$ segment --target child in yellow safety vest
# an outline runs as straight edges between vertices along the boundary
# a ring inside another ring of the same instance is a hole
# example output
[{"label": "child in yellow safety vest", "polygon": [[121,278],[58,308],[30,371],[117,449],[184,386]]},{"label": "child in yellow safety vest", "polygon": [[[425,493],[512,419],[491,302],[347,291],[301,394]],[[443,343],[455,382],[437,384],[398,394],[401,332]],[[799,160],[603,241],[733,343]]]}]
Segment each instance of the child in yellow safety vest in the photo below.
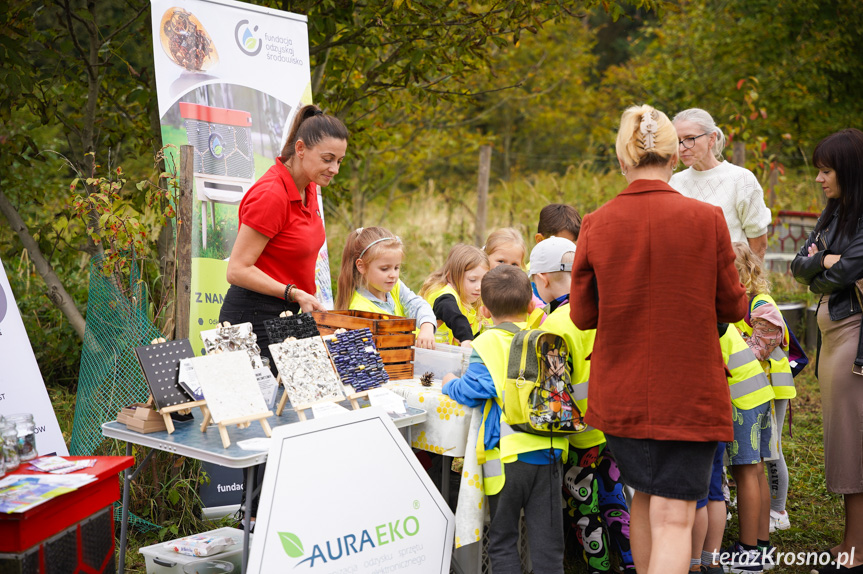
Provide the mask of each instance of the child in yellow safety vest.
[{"label": "child in yellow safety vest", "polygon": [[416,347],[434,349],[436,320],[428,303],[421,297],[413,293],[399,278],[401,264],[404,257],[404,249],[401,239],[382,227],[357,228],[349,235],[343,252],[337,292],[336,309],[347,309],[395,315],[415,319],[417,326]]},{"label": "child in yellow safety vest", "polygon": [[[604,434],[597,429],[590,427],[582,433],[571,435],[568,459],[564,466],[564,493],[566,516],[583,548],[583,556],[590,574],[611,572],[610,554],[613,545],[620,555],[619,563],[625,572],[635,573],[629,538],[630,515],[616,462],[607,448]],[[590,360],[596,334],[595,330],[580,331],[571,321],[569,299],[571,280],[571,269],[576,247],[572,241],[559,237],[550,237],[537,244],[530,254],[530,276],[541,298],[548,302],[541,328],[565,338],[571,363],[571,375],[576,403],[582,413],[586,413]]]},{"label": "child in yellow safety vest", "polygon": [[464,244],[457,244],[451,250],[444,265],[427,278],[419,293],[432,307],[437,323],[436,341],[444,343],[471,347],[471,341],[480,333],[482,326],[482,318],[478,312],[481,302],[481,287],[483,276],[489,271],[489,261],[487,255],[477,247]]},{"label": "child in yellow safety vest", "polygon": [[[533,571],[539,574],[562,572],[564,547],[561,506],[561,457],[566,455],[569,445],[565,438],[552,438],[516,431],[509,424],[501,407],[513,334],[510,330],[491,328],[473,340],[473,350],[468,368],[460,379],[449,373],[444,378],[443,392],[461,404],[479,407],[485,405],[489,407],[481,435],[478,439],[485,461],[482,466],[484,491],[488,498],[491,519],[488,534],[488,553],[493,572],[521,572],[521,564],[518,549],[520,513],[524,512]],[[506,323],[525,330],[527,315],[533,308],[530,282],[524,271],[512,266],[500,266],[486,274],[482,281],[482,312],[496,327]]]},{"label": "child in yellow safety vest", "polygon": [[768,479],[771,497],[770,506],[770,532],[791,528],[786,508],[789,478],[787,466],[782,451],[781,433],[789,402],[796,394],[789,355],[790,335],[781,312],[769,293],[770,286],[760,258],[753,254],[747,243],[733,243],[736,256],[735,263],[741,279],[750,297],[750,311],[747,318],[736,324],[768,374],[775,396],[773,403],[776,425],[774,432],[775,457],[767,462]]},{"label": "child in yellow safety vest", "polygon": [[[761,572],[764,567],[770,567],[773,554],[770,550],[770,488],[765,474],[764,463],[775,456],[772,416],[772,402],[776,394],[755,353],[760,344],[747,345],[736,326],[729,326],[725,335],[719,338],[731,377],[729,381],[732,403],[734,441],[726,445],[732,474],[737,485],[737,499],[740,539],[719,555],[719,562],[725,565],[726,572],[737,573]],[[751,293],[752,286],[748,273],[740,279]]]}]

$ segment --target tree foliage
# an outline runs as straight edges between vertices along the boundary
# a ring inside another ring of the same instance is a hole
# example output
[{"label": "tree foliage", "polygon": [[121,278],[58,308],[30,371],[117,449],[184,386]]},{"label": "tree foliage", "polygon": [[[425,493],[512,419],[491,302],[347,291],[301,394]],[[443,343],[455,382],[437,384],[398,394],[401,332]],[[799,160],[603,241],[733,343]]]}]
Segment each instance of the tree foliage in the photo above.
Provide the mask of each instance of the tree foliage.
[{"label": "tree foliage", "polygon": [[761,136],[787,161],[798,162],[802,152],[829,133],[858,123],[863,108],[859,94],[863,93],[863,14],[858,0],[684,0],[678,12],[669,12],[661,22],[643,29],[635,42],[635,56],[626,64],[609,69],[603,81],[610,101],[630,103],[647,101],[672,114],[688,107],[706,108],[728,131],[751,142]]}]

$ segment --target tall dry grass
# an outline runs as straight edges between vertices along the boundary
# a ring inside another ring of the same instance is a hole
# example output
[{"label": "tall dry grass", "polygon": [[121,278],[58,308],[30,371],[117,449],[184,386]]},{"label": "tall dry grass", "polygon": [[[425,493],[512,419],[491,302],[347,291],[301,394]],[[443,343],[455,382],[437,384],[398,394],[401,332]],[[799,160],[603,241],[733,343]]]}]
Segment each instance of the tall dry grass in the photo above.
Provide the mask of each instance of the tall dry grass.
[{"label": "tall dry grass", "polygon": [[[372,204],[364,215],[366,225],[382,225],[403,239],[406,253],[400,278],[416,292],[427,276],[442,264],[452,246],[460,242],[474,244],[476,199],[476,191],[473,182],[466,181],[444,187],[433,181],[405,198],[387,204],[383,202]],[[566,203],[572,205],[582,214],[591,212],[613,197],[626,185],[620,174],[597,174],[584,165],[570,167],[564,175],[550,174],[538,174],[509,181],[497,181],[490,183],[486,229],[488,233],[500,227],[514,227],[524,235],[529,250],[533,247],[539,211],[549,203]],[[329,225],[327,231],[333,285],[337,284],[338,272],[346,237],[352,230],[343,225]]]}]

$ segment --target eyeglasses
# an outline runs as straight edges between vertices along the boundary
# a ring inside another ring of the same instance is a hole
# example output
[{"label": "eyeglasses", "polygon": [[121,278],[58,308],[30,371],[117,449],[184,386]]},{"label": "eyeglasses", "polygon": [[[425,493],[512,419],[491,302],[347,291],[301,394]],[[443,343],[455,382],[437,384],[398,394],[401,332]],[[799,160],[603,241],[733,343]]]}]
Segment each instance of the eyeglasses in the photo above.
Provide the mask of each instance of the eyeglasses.
[{"label": "eyeglasses", "polygon": [[697,136],[689,137],[682,139],[684,140],[679,140],[679,145],[681,145],[687,149],[691,149],[695,144],[695,140],[703,136],[708,135],[708,131]]}]

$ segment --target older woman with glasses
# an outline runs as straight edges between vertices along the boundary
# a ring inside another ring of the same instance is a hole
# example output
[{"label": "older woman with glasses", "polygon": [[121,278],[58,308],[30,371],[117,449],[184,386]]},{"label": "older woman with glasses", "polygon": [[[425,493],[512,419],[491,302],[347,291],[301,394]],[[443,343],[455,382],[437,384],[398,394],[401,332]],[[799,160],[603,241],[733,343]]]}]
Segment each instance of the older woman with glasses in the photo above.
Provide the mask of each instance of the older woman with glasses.
[{"label": "older woman with glasses", "polygon": [[754,174],[748,170],[725,161],[722,156],[726,138],[707,111],[693,107],[678,113],[672,120],[678,136],[680,160],[689,169],[673,175],[669,184],[683,195],[709,203],[722,209],[728,226],[732,242],[747,242],[751,249],[763,259],[767,245],[767,230],[772,218],[770,210],[765,205],[762,188]]}]

